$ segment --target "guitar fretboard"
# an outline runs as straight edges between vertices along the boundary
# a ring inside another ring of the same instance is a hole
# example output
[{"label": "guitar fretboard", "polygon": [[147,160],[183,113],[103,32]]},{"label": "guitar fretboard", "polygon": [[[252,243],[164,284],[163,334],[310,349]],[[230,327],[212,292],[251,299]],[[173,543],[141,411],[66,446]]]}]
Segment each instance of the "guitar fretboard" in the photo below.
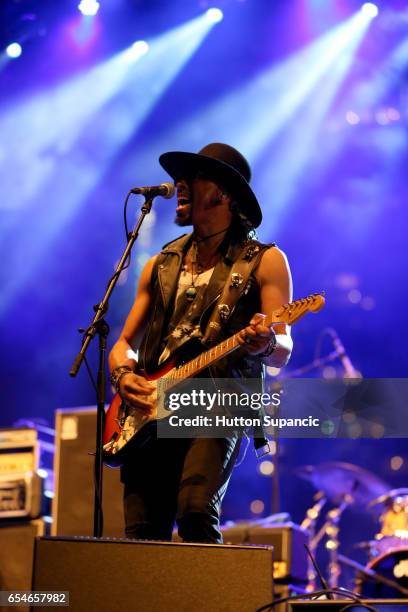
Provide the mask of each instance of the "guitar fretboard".
[{"label": "guitar fretboard", "polygon": [[194,376],[206,368],[232,352],[240,346],[237,340],[236,334],[221,342],[181,366],[174,368],[164,375],[160,382],[164,385],[163,391],[166,391],[183,380]]}]

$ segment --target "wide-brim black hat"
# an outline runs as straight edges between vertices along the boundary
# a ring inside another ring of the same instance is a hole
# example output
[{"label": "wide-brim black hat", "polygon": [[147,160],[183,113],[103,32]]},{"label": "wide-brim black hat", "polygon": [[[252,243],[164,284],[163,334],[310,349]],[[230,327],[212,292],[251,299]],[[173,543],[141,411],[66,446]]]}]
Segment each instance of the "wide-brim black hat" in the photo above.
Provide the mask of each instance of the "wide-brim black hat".
[{"label": "wide-brim black hat", "polygon": [[220,143],[213,143],[206,146],[197,153],[175,151],[162,154],[159,159],[161,165],[174,181],[192,178],[200,171],[221,185],[229,192],[236,202],[240,210],[248,219],[255,229],[262,222],[262,212],[256,197],[249,184],[251,173],[250,167],[247,161],[241,153],[231,146]]}]

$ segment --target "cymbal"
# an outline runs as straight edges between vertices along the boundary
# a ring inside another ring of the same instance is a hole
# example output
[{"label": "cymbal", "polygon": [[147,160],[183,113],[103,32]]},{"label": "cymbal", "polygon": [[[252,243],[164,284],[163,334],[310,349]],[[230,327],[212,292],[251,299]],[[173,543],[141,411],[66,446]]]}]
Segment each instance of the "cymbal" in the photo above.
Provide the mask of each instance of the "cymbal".
[{"label": "cymbal", "polygon": [[300,477],[310,482],[317,490],[321,490],[332,502],[339,503],[344,500],[345,496],[351,496],[350,503],[354,503],[362,505],[368,504],[373,498],[384,495],[388,490],[388,485],[379,478],[369,471],[351,463],[339,462],[327,462],[316,465],[308,465],[302,466],[296,470],[296,474]]},{"label": "cymbal", "polygon": [[408,497],[408,488],[400,488],[396,489],[393,489],[380,496],[373,500],[368,504],[368,508],[378,504],[384,504],[388,502],[393,501],[398,497]]}]

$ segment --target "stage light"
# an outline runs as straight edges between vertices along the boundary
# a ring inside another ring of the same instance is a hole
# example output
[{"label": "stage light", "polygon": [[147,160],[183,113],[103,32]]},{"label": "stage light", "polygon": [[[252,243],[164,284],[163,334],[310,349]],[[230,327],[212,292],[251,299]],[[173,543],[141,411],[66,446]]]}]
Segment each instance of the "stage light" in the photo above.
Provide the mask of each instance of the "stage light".
[{"label": "stage light", "polygon": [[403,458],[400,456],[396,456],[392,457],[390,462],[391,468],[392,470],[397,471],[401,468],[404,462]]},{"label": "stage light", "polygon": [[83,15],[86,16],[95,16],[98,12],[100,5],[98,1],[96,0],[81,0],[81,1],[78,6],[78,8]]},{"label": "stage light", "polygon": [[258,499],[251,501],[250,507],[250,511],[254,514],[260,514],[264,511],[265,505],[263,501]]},{"label": "stage light", "polygon": [[138,53],[139,57],[147,53],[149,49],[149,44],[145,41],[141,40],[136,42],[132,45],[132,49],[133,49],[135,53]]},{"label": "stage light", "polygon": [[126,52],[124,57],[126,61],[135,61],[145,55],[149,50],[149,45],[146,41],[140,40],[132,44],[130,48]]},{"label": "stage light", "polygon": [[369,2],[367,2],[362,5],[361,10],[361,11],[366,17],[370,19],[375,18],[378,14],[378,8],[376,4]]},{"label": "stage light", "polygon": [[262,461],[259,465],[259,471],[262,475],[266,476],[270,476],[273,474],[274,470],[274,465],[272,461],[264,460],[266,461]]},{"label": "stage light", "polygon": [[352,111],[348,111],[346,114],[346,121],[351,125],[356,125],[361,122],[360,116],[356,113]]},{"label": "stage light", "polygon": [[210,23],[216,23],[220,22],[223,18],[223,13],[220,9],[216,8],[211,8],[207,10],[206,14],[207,18]]},{"label": "stage light", "polygon": [[22,52],[22,48],[20,44],[15,42],[10,44],[9,44],[6,49],[6,53],[10,58],[15,59],[21,56]]}]

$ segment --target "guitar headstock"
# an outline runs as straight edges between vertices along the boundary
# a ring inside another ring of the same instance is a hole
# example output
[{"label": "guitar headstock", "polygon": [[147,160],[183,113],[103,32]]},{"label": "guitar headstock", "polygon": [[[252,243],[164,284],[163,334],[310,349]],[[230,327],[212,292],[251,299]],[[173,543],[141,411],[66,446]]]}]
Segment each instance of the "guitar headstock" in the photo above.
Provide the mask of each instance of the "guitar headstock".
[{"label": "guitar headstock", "polygon": [[316,313],[322,309],[325,303],[325,299],[323,294],[313,294],[303,298],[299,299],[284,305],[272,313],[272,322],[282,322],[290,325],[294,323],[305,314],[308,312]]}]

